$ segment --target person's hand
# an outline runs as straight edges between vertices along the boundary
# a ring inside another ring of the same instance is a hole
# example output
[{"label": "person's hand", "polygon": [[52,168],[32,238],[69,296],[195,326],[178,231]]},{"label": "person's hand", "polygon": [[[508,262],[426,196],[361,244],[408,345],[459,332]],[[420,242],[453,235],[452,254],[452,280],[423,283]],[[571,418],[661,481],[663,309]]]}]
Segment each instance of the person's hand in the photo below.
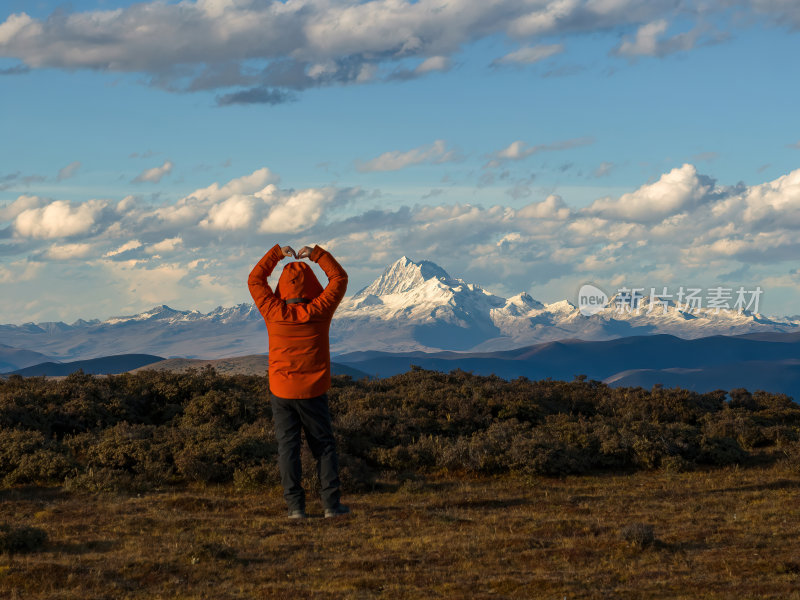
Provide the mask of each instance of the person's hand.
[{"label": "person's hand", "polygon": [[313,251],[313,248],[309,246],[304,246],[298,253],[296,257],[299,259],[306,258],[310,258]]},{"label": "person's hand", "polygon": [[287,245],[281,248],[284,257],[289,257],[298,258],[297,254],[295,252],[292,248],[292,247]]}]

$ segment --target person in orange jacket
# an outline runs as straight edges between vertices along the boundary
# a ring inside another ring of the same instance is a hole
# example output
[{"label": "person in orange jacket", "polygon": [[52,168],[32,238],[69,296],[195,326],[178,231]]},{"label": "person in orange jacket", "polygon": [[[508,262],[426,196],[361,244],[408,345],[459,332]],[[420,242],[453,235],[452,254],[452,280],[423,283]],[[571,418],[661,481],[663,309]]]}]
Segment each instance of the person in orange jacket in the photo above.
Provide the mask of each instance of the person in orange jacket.
[{"label": "person in orange jacket", "polygon": [[[301,428],[305,431],[308,444],[316,460],[325,517],[335,517],[349,513],[349,508],[341,504],[337,454],[331,424],[327,393],[331,385],[329,329],[334,312],[345,295],[348,279],[347,274],[332,255],[317,245],[313,249],[307,245],[297,253],[289,246],[282,247],[276,244],[258,262],[249,275],[248,286],[254,301],[267,325],[268,341],[270,399],[278,444],[281,478],[290,519],[306,518],[305,493],[301,480]],[[324,290],[309,265],[303,262],[290,262],[284,267],[274,293],[267,282],[278,262],[287,257],[310,260],[319,264],[329,279]]]}]

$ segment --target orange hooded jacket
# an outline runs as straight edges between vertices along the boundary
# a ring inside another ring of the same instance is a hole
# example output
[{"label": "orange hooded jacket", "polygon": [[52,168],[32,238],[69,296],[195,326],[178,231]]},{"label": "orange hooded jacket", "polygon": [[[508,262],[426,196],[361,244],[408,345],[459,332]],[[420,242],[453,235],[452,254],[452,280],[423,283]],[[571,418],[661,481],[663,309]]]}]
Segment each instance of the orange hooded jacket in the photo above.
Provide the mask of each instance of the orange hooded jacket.
[{"label": "orange hooded jacket", "polygon": [[266,281],[283,255],[280,246],[276,244],[262,258],[249,274],[248,286],[255,303],[265,320],[268,332],[269,384],[271,392],[278,397],[300,399],[316,397],[326,392],[330,386],[329,326],[334,313],[345,294],[348,280],[347,274],[330,253],[315,245],[309,259],[318,263],[328,277],[328,283],[324,290],[308,264],[301,262],[291,262],[284,267],[274,293]]}]

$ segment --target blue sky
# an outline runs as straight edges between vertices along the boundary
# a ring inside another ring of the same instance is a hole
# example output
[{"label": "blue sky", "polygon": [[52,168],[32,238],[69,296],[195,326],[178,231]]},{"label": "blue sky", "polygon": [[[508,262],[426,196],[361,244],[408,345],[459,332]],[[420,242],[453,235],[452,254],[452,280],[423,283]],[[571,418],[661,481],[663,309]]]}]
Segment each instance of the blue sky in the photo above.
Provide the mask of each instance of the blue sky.
[{"label": "blue sky", "polygon": [[10,0],[0,7],[0,110],[4,135],[0,150],[0,323],[104,317],[141,311],[155,304],[202,310],[249,300],[245,282],[250,268],[272,244],[320,244],[333,251],[350,273],[352,294],[401,256],[435,261],[453,274],[504,296],[526,291],[543,302],[571,299],[583,283],[592,282],[609,291],[621,286],[762,286],[761,312],[780,315],[800,314],[797,230],[800,224],[799,6],[778,0],[679,1],[675,0],[373,1],[314,0],[280,3],[250,0],[162,2],[80,1],[70,3]]}]

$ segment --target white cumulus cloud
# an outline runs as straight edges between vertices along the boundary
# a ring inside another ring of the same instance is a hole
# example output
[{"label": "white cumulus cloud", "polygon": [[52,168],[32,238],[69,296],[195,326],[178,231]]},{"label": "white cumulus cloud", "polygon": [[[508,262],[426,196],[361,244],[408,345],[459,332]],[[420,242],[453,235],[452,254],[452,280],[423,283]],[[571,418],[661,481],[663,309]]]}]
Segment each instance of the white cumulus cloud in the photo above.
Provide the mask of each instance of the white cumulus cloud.
[{"label": "white cumulus cloud", "polygon": [[437,140],[431,144],[422,146],[406,151],[388,151],[368,161],[356,161],[356,168],[361,172],[392,171],[399,170],[407,167],[424,163],[439,164],[453,161],[458,159],[458,154],[453,150],[447,148],[445,140]]},{"label": "white cumulus cloud", "polygon": [[130,240],[117,248],[113,250],[106,252],[103,256],[107,258],[121,254],[128,251],[137,249],[141,247],[142,243],[138,240]]},{"label": "white cumulus cloud", "polygon": [[76,204],[59,200],[39,208],[33,208],[24,210],[17,215],[13,225],[17,234],[24,237],[41,238],[53,238],[73,236],[87,233],[93,226],[98,215],[106,206],[106,202],[94,200]]},{"label": "white cumulus cloud", "polygon": [[260,224],[259,231],[263,233],[293,233],[309,229],[320,219],[326,206],[334,199],[335,191],[331,187],[321,189],[309,189],[290,194],[275,202],[273,207]]},{"label": "white cumulus cloud", "polygon": [[433,56],[426,59],[415,68],[415,72],[418,74],[423,74],[436,71],[447,71],[451,66],[451,60],[446,56]]},{"label": "white cumulus cloud", "polygon": [[223,184],[217,183],[196,190],[177,201],[148,210],[145,206],[136,205],[136,216],[127,216],[141,227],[157,226],[156,230],[147,229],[151,235],[157,231],[182,241],[187,239],[185,232],[195,232],[188,237],[199,235],[205,240],[210,232],[223,236],[228,232],[239,232],[244,235],[260,232],[298,231],[307,229],[316,223],[342,190],[335,188],[282,189],[275,184],[280,178],[267,168],[261,168],[247,175],[233,179]]},{"label": "white cumulus cloud", "polygon": [[83,258],[91,254],[93,248],[91,244],[79,242],[81,243],[54,244],[47,250],[46,254],[47,258],[54,260],[68,260],[78,258]]},{"label": "white cumulus cloud", "polygon": [[133,181],[136,182],[147,182],[156,183],[160,182],[163,177],[171,172],[174,166],[173,162],[167,160],[160,166],[151,168],[144,171],[137,176]]},{"label": "white cumulus cloud", "polygon": [[541,144],[532,146],[521,140],[516,140],[504,148],[491,154],[490,159],[485,166],[490,168],[497,167],[507,161],[518,161],[538,153],[565,150],[593,144],[595,139],[591,137],[581,137],[558,141],[546,144]]},{"label": "white cumulus cloud", "polygon": [[152,254],[157,253],[166,253],[174,251],[182,245],[183,241],[181,237],[177,236],[178,237],[168,238],[153,244],[147,248],[147,252]]},{"label": "white cumulus cloud", "polygon": [[713,183],[709,178],[698,175],[695,167],[689,164],[685,164],[661,176],[658,181],[641,187],[634,192],[625,194],[618,199],[604,198],[596,200],[588,207],[587,212],[605,217],[644,222],[659,220],[697,205],[713,190]]},{"label": "white cumulus cloud", "polygon": [[43,203],[42,199],[36,196],[21,195],[13,202],[7,205],[0,207],[0,222],[5,222],[13,220],[19,214],[27,210],[37,208]]},{"label": "white cumulus cloud", "polygon": [[41,26],[36,23],[27,13],[11,14],[4,23],[0,24],[0,45],[9,45],[21,32],[30,27],[29,35],[35,35],[41,33]]},{"label": "white cumulus cloud", "polygon": [[668,21],[661,19],[642,26],[638,29],[633,40],[625,40],[618,49],[618,53],[624,55],[655,55],[659,46],[658,39],[667,29],[669,25]]},{"label": "white cumulus cloud", "polygon": [[517,213],[518,217],[527,218],[554,219],[564,220],[569,217],[571,212],[561,197],[557,195],[549,195],[546,199],[540,202],[530,204],[520,209]]},{"label": "white cumulus cloud", "polygon": [[211,207],[207,218],[200,222],[200,226],[213,229],[228,230],[242,229],[252,224],[255,212],[254,200],[250,197],[242,195],[235,195]]},{"label": "white cumulus cloud", "polygon": [[751,187],[744,196],[744,201],[746,208],[743,216],[746,221],[751,222],[768,219],[777,224],[790,224],[794,226],[800,225],[800,168],[773,181]]},{"label": "white cumulus cloud", "polygon": [[639,27],[633,39],[624,39],[614,52],[619,55],[631,57],[644,56],[663,56],[676,52],[690,50],[695,46],[703,32],[702,28],[698,27],[686,32],[680,33],[664,39],[663,35],[669,27],[669,22],[665,19],[659,19]]},{"label": "white cumulus cloud", "polygon": [[266,167],[254,171],[253,173],[234,179],[221,186],[217,182],[211,185],[194,191],[188,196],[204,200],[209,200],[213,202],[228,198],[234,195],[242,195],[253,194],[264,188],[269,184],[273,184],[279,182],[279,177]]}]

